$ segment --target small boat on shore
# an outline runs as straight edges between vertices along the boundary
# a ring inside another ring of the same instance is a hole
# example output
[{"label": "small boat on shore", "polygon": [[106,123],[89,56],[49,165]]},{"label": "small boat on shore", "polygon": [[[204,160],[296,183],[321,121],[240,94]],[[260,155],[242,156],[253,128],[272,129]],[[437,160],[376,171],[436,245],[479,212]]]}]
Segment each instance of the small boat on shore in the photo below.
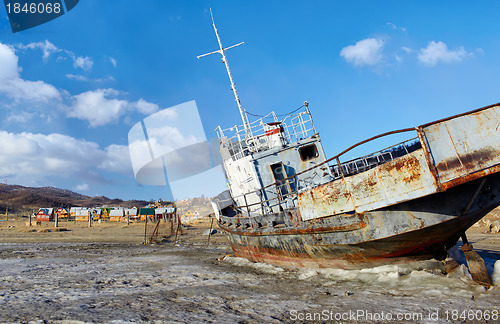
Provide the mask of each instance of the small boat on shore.
[{"label": "small boat on shore", "polygon": [[[326,157],[307,102],[300,108],[289,114],[279,116],[273,112],[250,122],[249,114],[242,108],[225,55],[227,48],[223,48],[217,29],[212,23],[221,49],[207,54],[220,53],[223,57],[243,123],[226,129],[217,127],[221,155],[229,189],[213,199],[212,203],[220,228],[227,234],[235,255],[254,261],[283,266],[356,268],[393,262],[430,258],[445,259],[448,250],[461,238],[464,242],[466,257],[471,248],[466,242],[465,231],[489,212],[500,204],[500,103],[415,127],[388,132],[358,143],[330,158]],[[368,155],[342,162],[343,156],[354,148],[382,137],[397,133],[408,133],[408,139]]]}]

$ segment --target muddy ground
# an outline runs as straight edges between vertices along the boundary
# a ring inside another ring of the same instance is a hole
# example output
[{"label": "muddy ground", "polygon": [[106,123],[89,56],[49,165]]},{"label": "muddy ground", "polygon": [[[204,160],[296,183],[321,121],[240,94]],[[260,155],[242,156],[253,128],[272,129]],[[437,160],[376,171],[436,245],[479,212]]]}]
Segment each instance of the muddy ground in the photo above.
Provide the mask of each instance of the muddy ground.
[{"label": "muddy ground", "polygon": [[[262,264],[257,264],[235,257],[223,257],[232,253],[223,234],[212,235],[210,246],[204,233],[211,225],[208,220],[185,227],[175,243],[172,235],[161,244],[144,245],[144,223],[127,224],[96,223],[89,229],[86,224],[70,222],[59,224],[68,231],[55,231],[53,223],[28,228],[23,221],[0,222],[0,322],[109,323],[152,322],[158,323],[227,322],[255,323],[268,322],[329,322],[358,323],[417,322],[424,323],[499,322],[500,289],[496,287],[487,290],[469,280],[463,266],[450,275],[443,275],[440,270],[441,263],[433,261],[349,271],[334,269],[313,270],[309,269],[288,270]],[[483,233],[485,228],[475,227],[469,232],[469,239],[491,267],[493,262],[500,259],[500,235]],[[169,227],[159,231],[169,237]]]}]

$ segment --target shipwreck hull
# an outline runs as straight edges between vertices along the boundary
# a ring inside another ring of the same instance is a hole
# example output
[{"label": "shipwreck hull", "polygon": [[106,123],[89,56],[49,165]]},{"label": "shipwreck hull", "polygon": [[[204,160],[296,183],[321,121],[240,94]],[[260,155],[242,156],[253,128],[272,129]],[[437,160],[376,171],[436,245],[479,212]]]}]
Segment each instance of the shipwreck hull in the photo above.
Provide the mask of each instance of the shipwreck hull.
[{"label": "shipwreck hull", "polygon": [[286,210],[282,213],[265,216],[261,218],[222,217],[219,223],[220,228],[228,234],[231,246],[236,256],[243,257],[256,262],[265,262],[284,267],[319,267],[352,268],[421,259],[437,258],[446,256],[446,249],[452,247],[466,230],[500,204],[500,174],[496,173],[486,177],[462,184],[442,192],[371,211],[334,215],[317,219],[302,221],[297,216],[300,212],[295,209]]},{"label": "shipwreck hull", "polygon": [[[199,56],[215,53],[222,54],[243,123],[226,129],[217,128],[222,163],[228,184],[228,191],[213,198],[212,206],[220,228],[227,233],[234,253],[254,261],[290,266],[355,268],[370,263],[380,263],[445,255],[446,249],[454,245],[467,229],[500,204],[500,103],[488,106],[415,127],[397,130],[378,135],[354,145],[335,156],[327,159],[306,100],[304,105],[285,115],[277,115],[273,112],[250,123],[247,112],[242,108],[224,52],[217,30],[213,24],[221,50]],[[416,136],[382,150],[341,163],[340,158],[355,147],[385,136],[416,131]]]},{"label": "shipwreck hull", "polygon": [[[310,137],[306,146],[297,146],[297,152],[293,152],[291,143],[271,150],[267,157],[263,152],[251,152],[243,158],[228,155],[227,164],[240,163],[255,171],[255,175],[236,168],[226,168],[226,174],[236,173],[242,180],[231,184],[233,207],[214,208],[221,228],[227,233],[235,255],[259,262],[264,262],[284,266],[355,268],[401,261],[446,256],[446,250],[452,247],[468,228],[500,204],[500,132],[498,124],[500,119],[500,103],[416,127],[385,133],[354,145],[336,156],[323,161],[319,150],[304,154],[309,147],[320,144],[316,134]],[[418,136],[408,141],[370,155],[341,163],[340,157],[353,148],[380,137],[403,132],[416,132]],[[286,171],[278,178],[276,164]],[[274,175],[273,181],[266,181],[266,174]],[[294,163],[294,154],[300,157],[301,163]],[[235,198],[236,188],[244,193]],[[262,183],[247,185],[256,179]],[[318,159],[308,163],[308,157]],[[301,165],[293,171],[291,165]],[[314,165],[305,169],[307,163]],[[386,153],[391,157],[384,159]]]}]

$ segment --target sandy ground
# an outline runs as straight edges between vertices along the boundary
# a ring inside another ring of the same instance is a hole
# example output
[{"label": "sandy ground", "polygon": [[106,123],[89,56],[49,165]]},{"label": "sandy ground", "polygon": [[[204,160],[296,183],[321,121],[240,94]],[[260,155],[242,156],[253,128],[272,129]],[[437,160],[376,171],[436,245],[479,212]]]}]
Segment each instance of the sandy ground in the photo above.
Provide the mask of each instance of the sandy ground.
[{"label": "sandy ground", "polygon": [[[207,247],[207,236],[202,234],[211,226],[208,220],[186,225],[176,242],[167,225],[160,229],[160,237],[167,236],[162,244],[144,245],[144,223],[96,223],[90,228],[85,223],[61,222],[60,227],[66,231],[56,231],[53,223],[27,227],[24,221],[0,222],[0,323],[196,323],[200,322],[261,323],[300,322],[365,323],[500,323],[500,290],[497,286],[487,290],[468,279],[464,265],[450,275],[443,275],[439,269],[442,264],[433,261],[349,271],[337,269],[305,269],[289,270],[232,257],[224,257],[232,253],[223,234],[213,235]],[[475,249],[488,261],[500,260],[500,234],[484,234],[485,228],[475,227],[467,234]],[[150,224],[148,236],[153,229]]]},{"label": "sandy ground", "polygon": [[[60,221],[57,229],[54,222],[41,222],[41,226],[33,222],[31,227],[27,226],[27,220],[24,218],[21,220],[0,221],[0,243],[37,243],[41,242],[62,243],[91,243],[95,242],[106,243],[119,243],[140,244],[145,241],[145,237],[149,241],[154,228],[154,223],[149,222],[147,228],[145,236],[145,222],[132,222],[128,225],[124,222],[93,222],[90,228],[87,222]],[[207,218],[202,220],[189,223],[182,225],[182,231],[177,231],[178,241],[183,242],[197,243],[208,242],[208,236],[202,234],[211,227],[210,220]],[[158,239],[165,237],[171,241],[175,240],[175,228],[172,236],[170,225],[162,222],[160,226]],[[219,233],[210,237],[210,242],[218,244],[227,243],[226,237]],[[215,220],[212,228],[217,229]]]}]

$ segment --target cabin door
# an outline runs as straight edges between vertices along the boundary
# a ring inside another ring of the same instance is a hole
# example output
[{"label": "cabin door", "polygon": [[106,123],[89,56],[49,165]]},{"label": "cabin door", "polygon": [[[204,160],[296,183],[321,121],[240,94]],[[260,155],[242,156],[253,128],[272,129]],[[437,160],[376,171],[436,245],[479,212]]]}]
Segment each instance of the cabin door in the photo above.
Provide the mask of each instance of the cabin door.
[{"label": "cabin door", "polygon": [[[287,176],[285,168],[282,162],[280,162],[270,165],[271,170],[273,174],[274,179],[276,182],[282,180],[286,179],[288,176]],[[289,180],[287,180],[279,183],[277,187],[278,187],[279,194],[282,198],[287,196],[290,195],[291,191]]]}]

